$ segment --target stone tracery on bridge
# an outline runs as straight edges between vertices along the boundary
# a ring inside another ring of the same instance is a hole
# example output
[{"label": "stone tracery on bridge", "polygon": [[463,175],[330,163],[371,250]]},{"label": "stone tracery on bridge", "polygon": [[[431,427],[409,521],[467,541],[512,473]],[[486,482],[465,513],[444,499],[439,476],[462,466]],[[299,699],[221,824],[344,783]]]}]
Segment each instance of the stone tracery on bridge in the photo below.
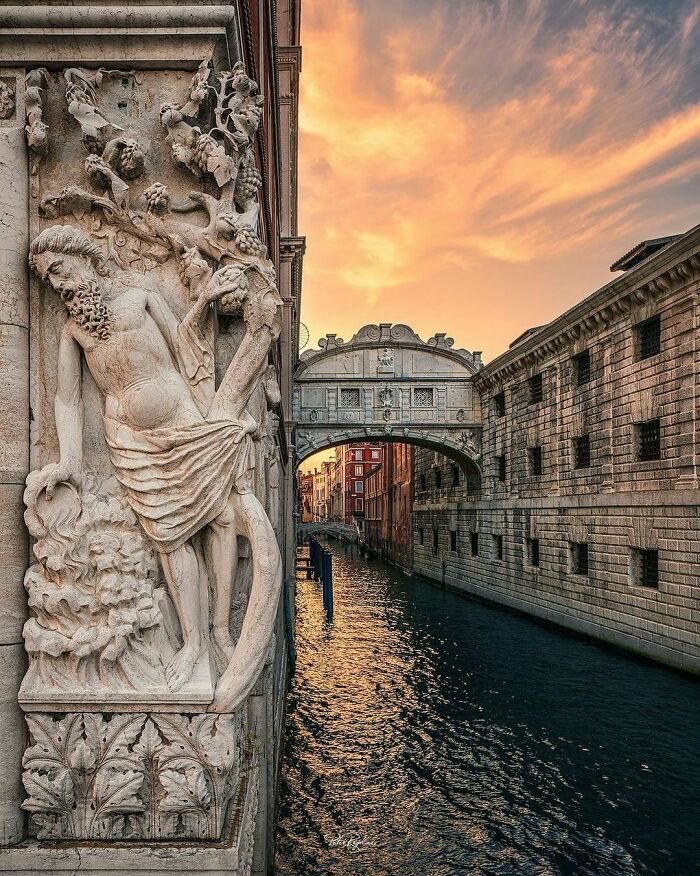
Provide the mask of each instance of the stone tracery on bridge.
[{"label": "stone tracery on bridge", "polygon": [[332,333],[319,340],[319,348],[302,354],[294,376],[293,416],[296,424],[295,446],[298,462],[302,461],[320,450],[340,444],[368,440],[398,441],[426,446],[453,458],[469,473],[481,478],[481,410],[479,397],[473,387],[473,378],[483,367],[480,353],[453,347],[454,341],[444,333],[437,333],[426,342],[405,324],[364,325],[347,343]]}]

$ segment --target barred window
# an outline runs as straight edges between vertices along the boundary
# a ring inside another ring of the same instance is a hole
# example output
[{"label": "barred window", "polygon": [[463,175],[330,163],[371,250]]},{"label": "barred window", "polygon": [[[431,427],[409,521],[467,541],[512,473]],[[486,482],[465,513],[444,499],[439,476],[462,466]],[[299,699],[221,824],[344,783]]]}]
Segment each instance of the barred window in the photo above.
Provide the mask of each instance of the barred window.
[{"label": "barred window", "polygon": [[573,357],[573,361],[575,377],[575,382],[578,387],[586,384],[591,381],[591,368],[590,351],[586,350]]},{"label": "barred window", "polygon": [[479,552],[479,537],[478,532],[470,532],[470,549],[472,557],[478,556]]},{"label": "barred window", "polygon": [[543,398],[543,381],[542,374],[538,373],[529,378],[528,382],[529,390],[529,398],[530,404],[534,404],[542,402]]},{"label": "barred window", "polygon": [[635,428],[636,438],[636,453],[638,461],[644,461],[657,460],[661,458],[660,433],[660,419],[655,419],[636,424]]},{"label": "barred window", "polygon": [[540,547],[538,538],[527,538],[527,544],[528,560],[530,565],[534,567],[540,567]]},{"label": "barred window", "polygon": [[658,550],[652,549],[636,549],[632,549],[631,560],[631,570],[633,583],[638,586],[658,589],[659,584],[658,565]]},{"label": "barred window", "polygon": [[586,435],[578,436],[573,439],[573,454],[574,468],[579,469],[588,468],[591,464],[590,441],[590,437],[587,433]]},{"label": "barred window", "polygon": [[506,478],[506,458],[504,455],[496,456],[497,473],[498,479],[501,482],[505,482]]},{"label": "barred window", "polygon": [[541,476],[543,471],[543,461],[542,446],[535,446],[528,449],[531,476]]},{"label": "barred window", "polygon": [[433,402],[434,393],[433,388],[418,387],[414,389],[414,393],[413,402],[415,407],[426,408],[430,408],[434,406],[434,400]]},{"label": "barred window", "polygon": [[460,468],[456,463],[451,464],[453,486],[459,486],[460,482]]},{"label": "barred window", "polygon": [[340,395],[340,408],[360,408],[360,388],[341,388]]},{"label": "barred window", "polygon": [[494,396],[494,406],[497,417],[504,417],[506,413],[505,392],[500,392]]},{"label": "barred window", "polygon": [[493,542],[493,555],[496,560],[503,561],[503,536],[499,534],[492,536]]},{"label": "barred window", "polygon": [[661,329],[660,314],[635,325],[637,359],[642,360],[660,353],[661,349]]},{"label": "barred window", "polygon": [[571,571],[577,575],[587,576],[589,573],[589,552],[587,543],[578,543],[572,542],[570,545],[570,563]]},{"label": "barred window", "polygon": [[457,551],[457,530],[450,530],[450,551],[455,552]]}]

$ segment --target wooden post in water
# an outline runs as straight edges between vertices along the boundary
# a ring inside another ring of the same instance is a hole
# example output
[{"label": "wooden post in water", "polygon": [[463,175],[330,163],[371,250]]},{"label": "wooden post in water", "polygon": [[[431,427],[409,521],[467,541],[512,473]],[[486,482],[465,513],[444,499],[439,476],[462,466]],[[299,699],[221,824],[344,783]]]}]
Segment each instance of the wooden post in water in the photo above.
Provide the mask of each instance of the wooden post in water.
[{"label": "wooden post in water", "polygon": [[322,577],[323,585],[323,602],[324,608],[328,616],[332,617],[334,609],[332,570],[332,552],[329,550],[323,550],[322,562],[323,568],[323,573]]}]

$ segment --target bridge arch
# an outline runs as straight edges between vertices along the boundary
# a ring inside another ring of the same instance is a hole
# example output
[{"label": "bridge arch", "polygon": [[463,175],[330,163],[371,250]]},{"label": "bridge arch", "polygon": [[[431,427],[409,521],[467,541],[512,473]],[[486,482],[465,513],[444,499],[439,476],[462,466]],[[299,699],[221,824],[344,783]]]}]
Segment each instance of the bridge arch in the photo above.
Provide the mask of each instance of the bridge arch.
[{"label": "bridge arch", "polygon": [[338,445],[360,441],[392,441],[424,446],[450,457],[458,463],[476,491],[481,480],[481,441],[482,421],[480,399],[473,386],[474,375],[483,368],[480,353],[454,348],[452,339],[442,332],[424,341],[407,325],[380,324],[363,326],[347,343],[332,333],[319,340],[319,348],[303,353],[294,375],[293,414],[295,422],[295,445],[298,464],[319,451]]}]

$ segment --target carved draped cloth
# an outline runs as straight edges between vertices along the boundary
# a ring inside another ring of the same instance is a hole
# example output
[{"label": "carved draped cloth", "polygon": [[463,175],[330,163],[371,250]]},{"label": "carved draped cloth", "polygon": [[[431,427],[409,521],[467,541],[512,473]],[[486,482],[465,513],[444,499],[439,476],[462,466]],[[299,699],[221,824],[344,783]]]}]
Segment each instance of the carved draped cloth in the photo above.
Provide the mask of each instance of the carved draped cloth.
[{"label": "carved draped cloth", "polygon": [[[168,553],[178,548],[222,512],[232,490],[242,493],[250,492],[254,467],[254,450],[249,428],[234,420],[203,421],[192,425],[138,430],[105,416],[104,421],[105,435],[117,479],[125,489],[128,500],[146,532],[160,552]],[[203,414],[210,405],[214,394],[213,361],[210,344],[199,330],[181,327],[178,336],[178,367],[190,385],[193,397]]]}]

